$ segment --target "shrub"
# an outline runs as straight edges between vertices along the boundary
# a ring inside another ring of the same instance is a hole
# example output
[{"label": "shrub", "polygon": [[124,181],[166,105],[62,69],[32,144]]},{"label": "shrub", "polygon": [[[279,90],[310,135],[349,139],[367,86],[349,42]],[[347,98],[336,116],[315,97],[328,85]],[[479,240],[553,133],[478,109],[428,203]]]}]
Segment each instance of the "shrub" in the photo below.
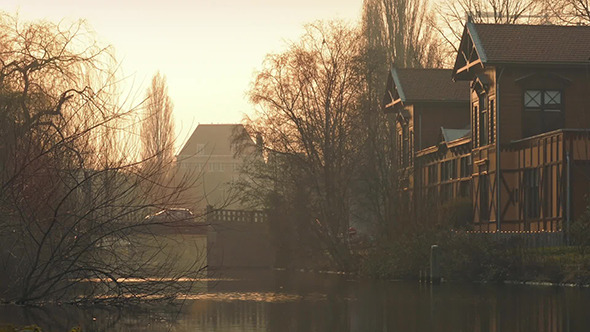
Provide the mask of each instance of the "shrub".
[{"label": "shrub", "polygon": [[586,208],[579,218],[574,221],[570,227],[570,235],[573,245],[577,246],[582,254],[586,253],[586,252],[590,246],[590,203],[587,197],[587,204]]},{"label": "shrub", "polygon": [[471,199],[463,197],[447,202],[440,207],[440,218],[439,222],[440,226],[455,229],[465,229],[469,228],[473,221],[473,209]]}]

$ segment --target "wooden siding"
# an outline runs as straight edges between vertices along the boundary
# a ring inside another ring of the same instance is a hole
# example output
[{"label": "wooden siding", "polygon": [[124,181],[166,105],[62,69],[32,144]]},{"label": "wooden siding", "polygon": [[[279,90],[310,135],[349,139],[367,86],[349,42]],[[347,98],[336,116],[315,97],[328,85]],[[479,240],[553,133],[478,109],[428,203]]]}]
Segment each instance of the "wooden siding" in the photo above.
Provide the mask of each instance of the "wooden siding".
[{"label": "wooden siding", "polygon": [[472,192],[472,170],[470,140],[464,138],[461,143],[447,149],[443,143],[439,148],[434,147],[421,151],[416,159],[416,170],[419,180],[419,185],[416,189],[415,201],[415,205],[418,210],[431,209],[436,208],[446,202],[452,201],[460,197],[471,198]]},{"label": "wooden siding", "polygon": [[[502,216],[501,223],[502,231],[563,231],[566,216],[567,180],[567,172],[566,155],[570,155],[571,201],[571,220],[575,220],[582,212],[586,205],[583,197],[589,193],[590,173],[590,130],[571,130],[565,129],[546,133],[514,142],[503,147],[501,153],[502,164],[501,177]],[[486,224],[484,220],[479,220],[476,212],[476,230],[494,231],[496,226],[491,223]],[[478,177],[474,176],[475,198],[479,195]],[[495,206],[494,197],[494,189],[490,187],[490,206]],[[481,202],[474,198],[475,211],[479,211]],[[495,219],[492,211],[490,219]]]}]

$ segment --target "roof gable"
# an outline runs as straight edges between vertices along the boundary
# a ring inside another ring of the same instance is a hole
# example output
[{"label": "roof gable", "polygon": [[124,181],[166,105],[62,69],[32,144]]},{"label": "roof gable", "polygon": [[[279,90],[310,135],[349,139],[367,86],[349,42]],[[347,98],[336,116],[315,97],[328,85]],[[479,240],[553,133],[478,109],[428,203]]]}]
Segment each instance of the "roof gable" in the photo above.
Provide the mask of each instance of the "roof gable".
[{"label": "roof gable", "polygon": [[439,136],[439,140],[443,143],[448,144],[453,141],[463,138],[468,137],[472,131],[468,128],[460,129],[456,129],[440,127],[441,131]]},{"label": "roof gable", "polygon": [[[461,79],[468,75],[464,74],[471,68],[464,68],[479,60],[483,64],[521,64],[544,65],[590,65],[590,26],[525,25],[511,24],[484,24],[466,23],[453,71],[453,78]],[[474,49],[478,56],[477,58],[469,59],[470,51]]]},{"label": "roof gable", "polygon": [[[232,155],[236,152],[233,147],[235,138],[244,138],[249,137],[243,125],[239,124],[199,124],[177,155],[192,156],[202,154],[209,156],[212,155]],[[249,143],[254,144],[250,139]]]},{"label": "roof gable", "polygon": [[393,111],[395,107],[402,104],[405,97],[402,87],[399,81],[396,72],[396,70],[393,66],[389,72],[386,87],[386,91],[383,100],[383,107],[385,112],[389,112]]},{"label": "roof gable", "polygon": [[385,111],[392,111],[394,107],[415,103],[434,102],[467,102],[469,99],[469,87],[467,83],[463,82],[453,82],[451,78],[452,71],[449,69],[426,69],[408,68],[402,69],[393,67],[388,76],[387,88],[384,99],[384,107]]},{"label": "roof gable", "polygon": [[453,69],[452,74],[453,79],[456,80],[461,79],[469,75],[472,70],[477,67],[482,68],[483,64],[487,62],[487,57],[485,51],[482,46],[479,36],[472,22],[468,22],[465,26],[461,40],[460,45]]}]

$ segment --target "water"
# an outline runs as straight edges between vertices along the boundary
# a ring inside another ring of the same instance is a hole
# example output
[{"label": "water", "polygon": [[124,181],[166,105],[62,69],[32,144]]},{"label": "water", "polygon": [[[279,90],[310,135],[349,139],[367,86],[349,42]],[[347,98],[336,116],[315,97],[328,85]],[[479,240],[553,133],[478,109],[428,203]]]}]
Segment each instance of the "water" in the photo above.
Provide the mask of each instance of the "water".
[{"label": "water", "polygon": [[433,287],[415,282],[357,280],[343,275],[261,270],[220,272],[198,284],[202,287],[198,294],[188,294],[183,301],[171,306],[148,306],[125,308],[58,306],[27,308],[12,306],[0,306],[0,323],[25,324],[37,323],[45,331],[60,332],[78,325],[85,331],[273,331],[429,331],[456,332],[537,331],[541,332],[574,331],[590,331],[590,289],[513,285],[481,285],[448,283]]}]

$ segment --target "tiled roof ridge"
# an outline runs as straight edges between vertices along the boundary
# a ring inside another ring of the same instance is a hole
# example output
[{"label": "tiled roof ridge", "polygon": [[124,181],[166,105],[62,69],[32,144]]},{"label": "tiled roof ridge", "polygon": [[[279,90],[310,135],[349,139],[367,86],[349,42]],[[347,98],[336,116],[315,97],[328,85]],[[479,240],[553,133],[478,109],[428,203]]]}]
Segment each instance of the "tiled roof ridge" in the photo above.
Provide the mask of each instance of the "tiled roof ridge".
[{"label": "tiled roof ridge", "polygon": [[514,23],[487,23],[484,22],[480,23],[470,23],[476,26],[511,26],[518,27],[516,26],[535,27],[543,27],[564,28],[590,28],[590,25],[570,25],[548,24],[536,24]]},{"label": "tiled roof ridge", "polygon": [[198,127],[199,126],[243,126],[243,124],[239,123],[226,123],[210,124],[206,124],[200,123],[196,126]]},{"label": "tiled roof ridge", "polygon": [[395,69],[400,70],[406,71],[413,70],[419,71],[434,70],[448,71],[452,71],[452,68],[426,68],[408,67],[395,67]]},{"label": "tiled roof ridge", "polygon": [[469,90],[468,85],[461,83],[456,83],[452,81],[452,69],[448,68],[393,68],[391,74],[398,92],[400,99],[404,102],[433,102],[438,101],[442,102],[469,101]]}]

